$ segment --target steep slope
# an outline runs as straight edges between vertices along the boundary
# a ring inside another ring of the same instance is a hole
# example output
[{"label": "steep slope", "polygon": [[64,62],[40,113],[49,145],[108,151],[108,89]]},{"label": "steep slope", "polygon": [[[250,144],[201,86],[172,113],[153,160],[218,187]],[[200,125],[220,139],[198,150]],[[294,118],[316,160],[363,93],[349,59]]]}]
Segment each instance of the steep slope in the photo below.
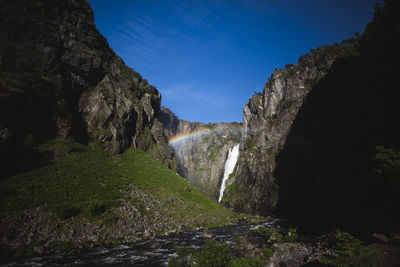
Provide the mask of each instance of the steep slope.
[{"label": "steep slope", "polygon": [[156,117],[160,108],[161,94],[137,73],[128,67],[124,63],[112,50],[105,39],[97,30],[94,23],[93,12],[86,0],[54,1],[47,0],[37,1],[16,0],[18,1],[1,1],[0,22],[1,35],[0,42],[0,128],[1,160],[7,168],[1,172],[4,177],[16,171],[36,165],[41,158],[34,148],[46,139],[72,137],[84,144],[91,140],[99,140],[103,146],[116,154],[130,147],[137,147],[150,153],[164,162],[172,168],[176,169],[172,148],[168,146],[162,128]]},{"label": "steep slope", "polygon": [[2,164],[0,184],[0,257],[13,255],[40,254],[69,248],[114,243],[133,242],[172,231],[230,223],[236,221],[236,215],[206,197],[177,174],[178,163],[172,147],[168,145],[163,126],[159,119],[161,94],[137,73],[128,67],[123,62],[111,49],[104,38],[95,28],[92,9],[85,0],[43,1],[17,0],[13,1],[1,1],[0,20],[0,130],[0,160]]},{"label": "steep slope", "polygon": [[359,42],[360,56],[344,59],[336,62],[328,73],[313,89],[302,106],[286,140],[285,146],[276,159],[276,169],[275,173],[279,186],[279,196],[278,209],[284,216],[289,216],[310,227],[339,225],[357,232],[366,232],[383,231],[387,233],[400,231],[400,217],[397,211],[400,198],[398,193],[400,189],[400,129],[397,124],[400,111],[398,100],[400,96],[398,81],[400,54],[400,5],[398,1],[387,1],[386,6],[377,10],[374,21],[368,25]]},{"label": "steep slope", "polygon": [[242,127],[240,123],[219,123],[207,124],[180,120],[168,109],[162,108],[159,118],[163,123],[165,130],[165,135],[168,136],[171,144],[174,148],[179,165],[181,175],[202,192],[217,200],[224,172],[224,166],[228,156],[228,149],[239,143]]},{"label": "steep slope", "polygon": [[199,227],[214,226],[236,222],[237,216],[205,196],[166,166],[141,150],[132,148],[117,156],[112,156],[102,149],[94,145],[88,147],[73,143],[58,140],[56,145],[70,150],[67,155],[53,164],[16,175],[0,182],[0,230],[0,259],[5,256],[29,255],[47,253],[70,248],[116,243],[134,242],[170,232]]},{"label": "steep slope", "polygon": [[282,215],[293,218],[312,229],[338,225],[352,227],[357,230],[383,229],[387,231],[395,229],[400,224],[395,207],[398,203],[399,177],[398,173],[399,129],[397,125],[399,92],[397,82],[399,55],[399,2],[386,0],[386,7],[377,9],[374,21],[370,23],[354,47],[347,42],[319,48],[300,58],[297,64],[274,72],[265,87],[262,95],[252,97],[244,109],[244,134],[241,141],[241,154],[238,167],[225,198],[224,202],[238,210],[267,214],[277,210]]},{"label": "steep slope", "polygon": [[330,69],[335,59],[352,55],[358,52],[349,44],[346,42],[332,46],[324,46],[311,51],[311,54],[307,54],[301,57],[296,65],[287,65],[286,69],[276,70],[264,87],[263,93],[253,96],[243,108],[243,133],[240,144],[240,153],[238,165],[232,179],[228,181],[229,186],[223,200],[225,204],[238,210],[250,212],[255,212],[266,215],[271,213],[276,205],[278,197],[278,187],[274,176],[275,162],[275,157],[285,144],[286,138],[298,113],[300,107],[313,87]]}]

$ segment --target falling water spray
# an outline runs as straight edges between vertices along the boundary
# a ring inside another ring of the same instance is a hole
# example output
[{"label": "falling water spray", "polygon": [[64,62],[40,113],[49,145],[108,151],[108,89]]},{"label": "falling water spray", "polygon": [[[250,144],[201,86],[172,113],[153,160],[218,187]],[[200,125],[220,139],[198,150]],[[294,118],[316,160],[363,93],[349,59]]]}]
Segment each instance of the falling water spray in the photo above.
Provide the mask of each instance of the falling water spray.
[{"label": "falling water spray", "polygon": [[231,173],[232,173],[236,164],[239,154],[239,144],[238,144],[233,147],[230,148],[229,151],[227,160],[225,164],[223,179],[221,184],[219,197],[218,202],[221,202],[223,195],[225,189],[226,181]]}]

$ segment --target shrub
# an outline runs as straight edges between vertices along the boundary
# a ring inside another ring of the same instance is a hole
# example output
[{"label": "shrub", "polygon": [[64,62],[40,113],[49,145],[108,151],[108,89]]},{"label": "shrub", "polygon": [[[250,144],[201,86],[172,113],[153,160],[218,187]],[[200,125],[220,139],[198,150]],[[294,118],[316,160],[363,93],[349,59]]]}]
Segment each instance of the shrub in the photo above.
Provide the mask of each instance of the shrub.
[{"label": "shrub", "polygon": [[272,248],[267,248],[263,249],[261,257],[255,258],[238,258],[234,256],[235,254],[233,250],[227,244],[223,243],[218,243],[213,240],[208,240],[205,245],[201,250],[196,250],[186,247],[181,248],[177,249],[177,256],[169,259],[168,266],[172,267],[183,266],[197,266],[202,267],[204,266],[223,267],[227,266],[232,267],[259,267],[264,266],[267,259],[272,256],[273,252]]},{"label": "shrub", "polygon": [[168,261],[168,266],[206,266],[223,267],[227,266],[233,257],[230,247],[226,244],[216,242],[212,240],[208,240],[203,248],[199,251],[189,248],[181,248],[177,250],[177,257],[173,257]]},{"label": "shrub", "polygon": [[376,149],[375,161],[377,165],[375,172],[380,175],[381,174],[393,171],[400,168],[400,152],[394,151],[394,150],[390,148],[386,149],[385,147],[381,146],[377,146]]},{"label": "shrub", "polygon": [[331,242],[331,251],[334,254],[327,254],[320,258],[319,262],[336,266],[379,266],[379,258],[377,254],[369,248],[362,246],[362,242],[351,235],[351,234],[337,230],[333,234]]}]

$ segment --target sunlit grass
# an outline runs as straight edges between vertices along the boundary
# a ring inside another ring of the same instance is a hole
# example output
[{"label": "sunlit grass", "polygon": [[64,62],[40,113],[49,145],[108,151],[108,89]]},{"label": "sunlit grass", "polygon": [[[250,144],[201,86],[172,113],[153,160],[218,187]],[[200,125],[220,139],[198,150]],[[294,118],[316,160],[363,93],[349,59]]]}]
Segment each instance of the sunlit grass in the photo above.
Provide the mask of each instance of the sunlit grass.
[{"label": "sunlit grass", "polygon": [[171,203],[170,208],[176,210],[175,216],[183,218],[197,217],[201,215],[203,219],[209,217],[210,221],[209,226],[216,226],[227,222],[236,216],[201,193],[181,177],[160,162],[139,149],[132,148],[120,155],[113,157],[105,151],[95,145],[87,146],[74,145],[73,153],[63,144],[54,143],[67,151],[65,156],[53,164],[10,177],[1,183],[0,194],[1,201],[0,205],[2,212],[11,212],[41,206],[45,207],[53,215],[64,219],[74,216],[80,216],[89,220],[96,220],[108,213],[112,207],[121,205],[120,200],[127,197],[123,192],[129,190],[129,186],[133,185],[137,187],[159,199],[173,199],[177,204]]}]

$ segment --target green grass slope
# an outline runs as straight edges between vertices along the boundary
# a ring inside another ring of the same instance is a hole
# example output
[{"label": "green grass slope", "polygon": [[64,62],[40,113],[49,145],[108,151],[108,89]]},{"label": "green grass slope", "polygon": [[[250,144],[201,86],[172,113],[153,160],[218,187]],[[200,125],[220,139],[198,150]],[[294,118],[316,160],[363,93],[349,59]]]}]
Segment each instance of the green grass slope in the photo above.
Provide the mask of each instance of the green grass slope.
[{"label": "green grass slope", "polygon": [[202,217],[200,225],[209,226],[224,224],[234,220],[235,214],[227,210],[202,194],[181,177],[160,162],[141,150],[132,148],[122,154],[113,157],[95,145],[85,146],[59,140],[42,146],[42,150],[56,147],[66,155],[54,163],[37,169],[12,176],[0,183],[0,203],[1,213],[5,215],[40,206],[59,219],[67,219],[73,217],[80,217],[87,221],[99,221],[112,222],[114,218],[111,208],[120,206],[128,202],[133,205],[140,204],[140,208],[146,207],[146,203],[135,203],[135,199],[128,195],[131,185],[154,197],[167,202],[169,209],[173,210],[174,217],[182,220]]}]

